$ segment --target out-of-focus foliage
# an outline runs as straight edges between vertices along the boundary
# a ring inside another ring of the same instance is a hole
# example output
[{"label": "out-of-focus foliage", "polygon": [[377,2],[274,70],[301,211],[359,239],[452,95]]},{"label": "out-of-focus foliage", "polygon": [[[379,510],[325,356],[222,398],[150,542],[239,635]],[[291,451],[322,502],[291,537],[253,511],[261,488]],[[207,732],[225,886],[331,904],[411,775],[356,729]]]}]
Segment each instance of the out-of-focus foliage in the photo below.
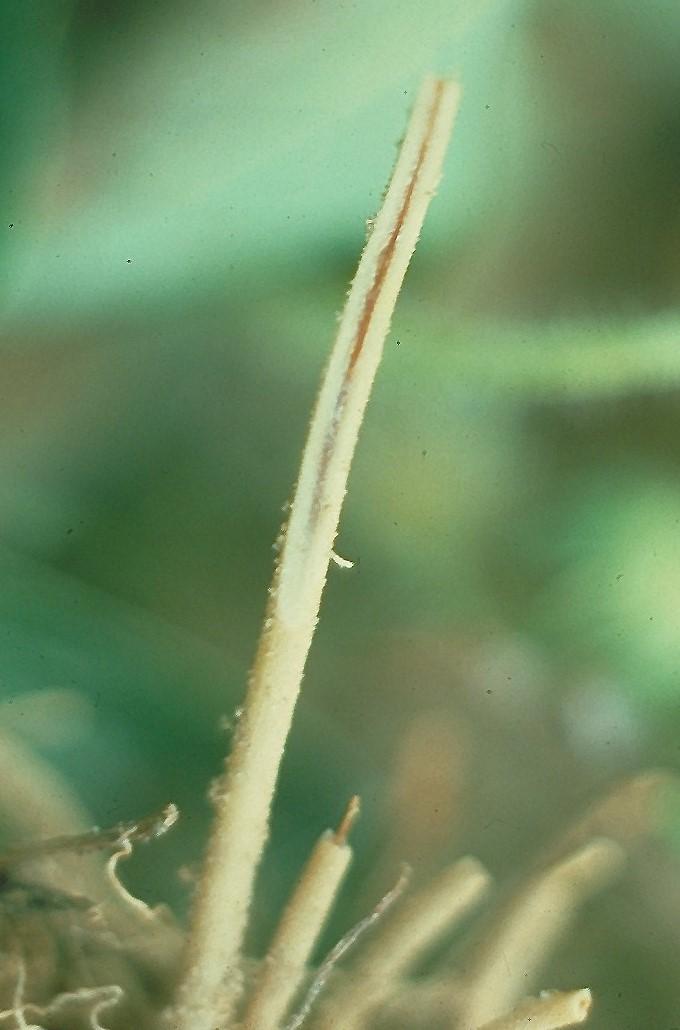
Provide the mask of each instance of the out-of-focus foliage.
[{"label": "out-of-focus foliage", "polygon": [[[337,550],[358,562],[352,573],[333,568],[286,762],[260,904],[261,943],[308,845],[356,789],[364,796],[364,819],[356,834],[358,875],[332,936],[379,894],[376,856],[390,852],[390,833],[423,869],[470,849],[505,879],[596,787],[644,764],[679,765],[680,417],[680,187],[680,13],[672,2],[526,0],[408,3],[263,2],[12,3],[0,13],[3,155],[0,167],[3,333],[0,354],[0,677],[4,725],[55,764],[102,825],[177,801],[184,816],[175,837],[130,864],[135,888],[154,900],[185,901],[175,869],[199,856],[210,812],[203,795],[227,745],[217,723],[238,705],[255,642],[278,526],[344,290],[386,178],[407,107],[424,71],[454,71],[464,83],[464,99],[450,162],[402,296],[353,472]],[[546,983],[589,983],[600,998],[593,1027],[670,1027],[680,1011],[673,960],[680,899],[668,853],[650,849],[624,883],[590,911],[571,951],[561,953]],[[413,819],[426,839],[420,850],[398,805],[400,767],[422,725],[450,734],[455,815],[444,830],[426,795]]]}]

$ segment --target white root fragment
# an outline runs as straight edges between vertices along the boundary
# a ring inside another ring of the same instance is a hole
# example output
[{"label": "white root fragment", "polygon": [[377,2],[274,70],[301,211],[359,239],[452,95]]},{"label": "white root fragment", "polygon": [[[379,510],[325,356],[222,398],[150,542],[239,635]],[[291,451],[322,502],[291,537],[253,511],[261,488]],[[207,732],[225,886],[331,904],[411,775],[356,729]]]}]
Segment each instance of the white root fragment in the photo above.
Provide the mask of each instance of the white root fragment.
[{"label": "white root fragment", "polygon": [[469,857],[460,860],[445,870],[429,885],[406,899],[399,909],[382,926],[381,930],[364,949],[360,959],[349,973],[348,982],[329,998],[329,1006],[341,1021],[344,1030],[354,1030],[365,1025],[367,1016],[371,1010],[379,1008],[397,987],[400,981],[431,946],[454,927],[482,899],[490,884],[490,876],[476,859]]},{"label": "white root fragment", "polygon": [[106,899],[101,908],[104,921],[120,940],[124,941],[130,953],[144,960],[146,965],[165,970],[174,966],[180,953],[182,942],[181,931],[164,905],[153,908],[129,892],[118,876],[118,864],[132,855],[134,840],[150,840],[163,834],[175,824],[179,813],[174,805],[168,805],[158,816],[124,827],[127,832],[120,837],[116,851],[108,859],[105,866]]},{"label": "white root fragment", "polygon": [[129,840],[121,840],[119,849],[111,855],[106,864],[106,875],[113,893],[122,903],[125,909],[130,910],[143,919],[151,921],[154,917],[153,911],[147,903],[131,894],[124,885],[118,876],[117,869],[119,862],[128,858],[132,855],[133,849]]},{"label": "white root fragment", "polygon": [[517,1005],[509,1015],[494,1020],[484,1025],[480,1030],[559,1030],[583,1023],[590,1013],[592,1002],[591,992],[587,989],[565,992],[556,991],[542,992],[539,997],[525,999]]},{"label": "white root fragment", "polygon": [[429,204],[437,186],[459,96],[456,83],[430,77],[419,92],[388,191],[353,281],[312,419],[288,523],[238,731],[216,801],[215,821],[194,906],[176,1004],[168,1016],[172,1030],[210,1030],[229,1023],[240,989],[243,943],[255,877],[268,836],[270,810],[278,773],[315,627],[354,449],[396,300]]},{"label": "white root fragment", "polygon": [[61,992],[46,1005],[38,1005],[24,1000],[26,981],[26,965],[24,959],[14,955],[12,960],[16,970],[16,979],[11,1008],[0,1011],[0,1020],[12,1019],[17,1030],[44,1030],[43,1025],[27,1021],[27,1014],[40,1019],[50,1019],[56,1014],[64,1010],[73,1008],[84,1012],[87,1017],[90,1030],[106,1030],[99,1020],[100,1015],[107,1009],[114,1007],[122,1000],[124,993],[120,985],[112,984]]},{"label": "white root fragment", "polygon": [[488,940],[482,948],[473,967],[465,973],[465,1000],[454,1026],[481,1027],[511,1009],[533,980],[538,969],[574,919],[578,907],[587,897],[603,887],[620,871],[624,860],[622,849],[612,841],[602,839],[593,841],[533,878],[510,903],[490,931]]},{"label": "white root fragment", "polygon": [[334,564],[341,568],[345,569],[349,569],[354,568],[355,562],[344,558],[338,554],[335,550],[331,550],[331,559]]},{"label": "white root fragment", "polygon": [[287,904],[258,978],[243,1021],[244,1030],[276,1030],[304,981],[312,952],[329,914],[338,891],[346,875],[353,854],[345,839],[359,811],[359,802],[356,796],[351,801],[337,831],[326,831],[318,841]]}]

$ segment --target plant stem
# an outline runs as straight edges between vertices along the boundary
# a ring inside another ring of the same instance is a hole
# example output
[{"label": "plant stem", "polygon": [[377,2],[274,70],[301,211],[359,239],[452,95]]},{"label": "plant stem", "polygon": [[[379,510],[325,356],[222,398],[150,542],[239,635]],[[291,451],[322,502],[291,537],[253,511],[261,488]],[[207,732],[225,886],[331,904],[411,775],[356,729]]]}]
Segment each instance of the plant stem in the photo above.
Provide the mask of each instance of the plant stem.
[{"label": "plant stem", "polygon": [[461,1025],[480,1027],[499,1017],[512,1006],[532,982],[539,966],[546,961],[556,943],[574,919],[578,908],[587,898],[610,882],[621,870],[624,860],[623,850],[615,842],[603,838],[593,840],[531,879],[498,915],[488,931],[488,939],[482,941],[476,960],[467,972],[463,1010],[457,1015]]},{"label": "plant stem", "polygon": [[185,969],[172,1018],[176,1030],[211,1030],[228,1024],[239,994],[240,958],[256,873],[267,840],[270,811],[280,765],[317,619],[355,444],[397,296],[429,204],[438,182],[460,91],[453,82],[429,78],[419,92],[388,191],[363,254],[351,288],[311,423],[278,567],[275,572],[263,628],[234,745],[216,800],[215,820],[194,907],[187,947]]},{"label": "plant stem", "polygon": [[346,955],[385,915],[401,897],[408,884],[411,869],[403,867],[399,878],[393,887],[380,899],[371,912],[351,928],[336,944],[320,964],[299,1009],[285,1026],[284,1030],[298,1030],[304,1024],[338,964]]},{"label": "plant stem", "polygon": [[383,925],[382,929],[364,949],[357,967],[349,971],[347,980],[327,1001],[330,1017],[327,1025],[342,1025],[343,1030],[355,1030],[370,1023],[366,1016],[372,1011],[379,1011],[381,1005],[427,950],[435,944],[443,934],[449,933],[468,912],[480,901],[490,884],[490,876],[474,858],[463,858],[443,871],[434,882],[405,900],[398,911]]},{"label": "plant stem", "polygon": [[305,979],[309,960],[350,864],[352,852],[345,839],[359,810],[358,798],[354,796],[337,831],[326,831],[318,841],[285,908],[272,942],[243,1020],[244,1030],[276,1030]]}]

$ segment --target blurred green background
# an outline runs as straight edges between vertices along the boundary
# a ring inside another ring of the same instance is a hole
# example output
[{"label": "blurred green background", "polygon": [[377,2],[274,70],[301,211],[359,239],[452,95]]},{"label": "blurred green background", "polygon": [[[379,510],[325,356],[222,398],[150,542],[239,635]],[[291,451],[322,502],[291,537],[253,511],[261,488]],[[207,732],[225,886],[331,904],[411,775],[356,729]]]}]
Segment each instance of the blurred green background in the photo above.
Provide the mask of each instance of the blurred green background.
[{"label": "blurred green background", "polygon": [[[426,71],[453,72],[463,82],[464,98],[446,171],[398,306],[350,482],[337,550],[358,563],[351,573],[333,567],[282,776],[271,849],[263,871],[252,947],[259,950],[310,843],[356,790],[365,799],[353,876],[329,941],[390,885],[400,856],[424,875],[461,852],[474,851],[504,883],[600,788],[648,764],[678,767],[680,742],[680,12],[674,2],[613,0],[394,3],[285,0],[281,2],[8,0],[0,12],[2,324],[0,360],[0,698],[4,728],[60,771],[100,825],[135,817],[174,799],[183,812],[180,828],[129,862],[128,883],[150,901],[187,905],[176,869],[199,858],[209,822],[206,786],[218,770],[229,736],[219,725],[240,703],[261,617],[277,534],[339,307],[382,192],[415,90]],[[591,904],[541,980],[544,986],[592,986],[599,998],[594,1028],[669,1030],[680,1022],[677,962],[680,895],[672,824],[665,841],[642,850],[619,886]],[[3,832],[12,834],[11,798]]]}]

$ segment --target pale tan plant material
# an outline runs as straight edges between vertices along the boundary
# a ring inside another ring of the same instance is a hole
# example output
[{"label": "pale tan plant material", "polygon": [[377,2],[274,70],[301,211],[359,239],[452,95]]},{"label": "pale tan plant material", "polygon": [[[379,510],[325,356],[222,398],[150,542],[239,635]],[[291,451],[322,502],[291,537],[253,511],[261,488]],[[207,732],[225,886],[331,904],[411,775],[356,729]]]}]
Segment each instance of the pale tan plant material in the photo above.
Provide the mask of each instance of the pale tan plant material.
[{"label": "pale tan plant material", "polygon": [[455,851],[455,840],[466,806],[467,768],[471,743],[469,729],[461,718],[439,710],[426,710],[414,715],[405,728],[397,749],[392,768],[387,778],[388,784],[387,813],[378,851],[361,885],[359,903],[367,906],[400,861],[412,865],[417,872],[418,885],[439,873]]},{"label": "pale tan plant material", "polygon": [[160,812],[136,823],[122,824],[106,832],[111,839],[117,830],[122,830],[116,842],[116,849],[107,862],[105,871],[109,892],[106,902],[101,907],[101,914],[106,925],[125,945],[127,951],[145,968],[159,974],[175,969],[180,955],[183,937],[171,911],[165,904],[151,907],[128,891],[118,876],[118,864],[131,856],[134,844],[151,841],[166,833],[175,823],[178,817],[178,809],[171,803]]},{"label": "pale tan plant material", "polygon": [[[73,795],[70,788],[54,769],[22,743],[19,738],[3,729],[0,733],[0,781],[4,785],[0,795],[0,815],[3,825],[12,827],[13,837],[28,842],[42,836],[82,833],[92,824],[85,809]],[[101,879],[96,865],[62,856],[59,862],[45,862],[41,867],[42,881],[60,889],[69,890],[77,882],[80,891],[93,897]]]},{"label": "pale tan plant material", "polygon": [[623,866],[623,853],[617,843],[604,839],[593,841],[545,871],[533,877],[509,903],[492,926],[472,968],[465,976],[465,998],[462,1009],[453,1025],[456,1029],[482,1026],[511,1008],[534,979],[537,970],[573,920],[579,905],[590,895],[610,882]]},{"label": "pale tan plant material", "polygon": [[371,912],[345,934],[331,950],[319,967],[299,1009],[286,1025],[285,1030],[299,1030],[308,1017],[319,996],[324,990],[329,979],[342,959],[389,910],[401,896],[406,888],[410,875],[410,870],[407,866],[402,872],[396,884],[380,900]]},{"label": "pale tan plant material", "polygon": [[442,867],[444,853],[450,854],[464,806],[466,779],[464,757],[468,750],[465,728],[446,713],[439,711],[426,711],[416,715],[406,729],[396,756],[395,767],[391,778],[389,806],[390,819],[389,850],[385,860],[392,865],[396,859],[414,862],[417,856],[419,874]]},{"label": "pale tan plant material", "polygon": [[147,841],[156,838],[169,830],[177,822],[178,814],[177,807],[171,803],[159,813],[134,822],[124,822],[105,829],[91,828],[80,833],[65,834],[38,840],[22,845],[14,846],[0,853],[0,870],[36,861],[62,853],[73,855],[119,848],[124,842]]},{"label": "pale tan plant material", "polygon": [[105,1030],[98,1017],[106,1010],[117,1005],[124,993],[118,985],[112,984],[91,988],[84,988],[60,993],[46,1006],[35,1005],[24,1000],[24,995],[26,980],[26,964],[22,957],[13,956],[10,960],[15,976],[15,987],[11,1008],[0,1011],[0,1020],[11,1018],[17,1030],[43,1030],[42,1026],[34,1022],[28,1023],[27,1018],[50,1019],[58,1014],[68,1013],[80,1022],[76,1013],[86,1016],[90,1030]]},{"label": "pale tan plant material", "polygon": [[443,975],[440,971],[434,976],[412,980],[404,980],[395,984],[390,997],[386,998],[380,1009],[380,1026],[395,1028],[424,1028],[449,1026],[460,1006],[462,988],[460,982],[447,970]]},{"label": "pale tan plant material", "polygon": [[509,1015],[492,1021],[484,1025],[480,1030],[558,1030],[583,1023],[589,1015],[592,1003],[591,992],[587,989],[566,992],[550,991],[542,992],[539,997],[525,999],[517,1005]]},{"label": "pale tan plant material", "polygon": [[573,848],[596,836],[605,837],[627,845],[634,842],[636,838],[652,833],[658,829],[660,817],[659,800],[666,791],[678,791],[679,782],[676,774],[660,769],[651,769],[635,775],[617,784],[607,793],[598,799],[569,827],[564,835],[559,838],[556,850]]},{"label": "pale tan plant material", "polygon": [[359,811],[359,801],[356,796],[351,800],[338,830],[325,832],[317,843],[287,904],[258,978],[243,1021],[244,1030],[276,1030],[301,986],[307,973],[310,957],[349,867],[353,852],[347,843],[347,835]]},{"label": "pale tan plant material", "polygon": [[328,999],[329,1025],[342,1025],[343,1030],[354,1030],[364,1025],[368,1013],[379,1008],[428,949],[455,926],[483,897],[490,884],[489,875],[476,859],[467,857],[460,860],[445,870],[429,885],[405,900],[399,909],[383,925],[381,930],[365,948],[354,969],[349,972],[348,982]]},{"label": "pale tan plant material", "polygon": [[448,81],[428,78],[419,93],[389,187],[353,281],[311,423],[277,569],[241,718],[220,789],[215,794],[215,821],[194,906],[187,945],[185,966],[171,1023],[179,1030],[210,1030],[228,1023],[239,993],[241,951],[256,873],[268,835],[269,815],[278,772],[318,614],[356,440],[399,290],[439,178],[459,97],[458,86]]},{"label": "pale tan plant material", "polygon": [[[179,929],[165,907],[154,910],[128,892],[117,876],[117,866],[120,859],[130,857],[133,843],[152,841],[170,830],[179,818],[175,804],[169,804],[159,812],[134,822],[122,822],[108,828],[93,828],[79,833],[65,834],[11,847],[0,853],[0,877],[5,876],[10,884],[19,873],[19,882],[29,895],[50,885],[53,877],[45,876],[44,868],[47,861],[58,869],[66,857],[67,864],[75,859],[81,863],[68,884],[69,892],[62,892],[62,901],[85,907],[99,905],[107,927],[129,946],[142,951],[146,960],[155,959],[161,967],[166,966],[177,956],[179,945]],[[106,865],[90,863],[83,871],[83,856],[114,850]],[[71,894],[75,883],[80,893],[89,886],[92,893]],[[32,873],[36,881],[32,884]]]}]

